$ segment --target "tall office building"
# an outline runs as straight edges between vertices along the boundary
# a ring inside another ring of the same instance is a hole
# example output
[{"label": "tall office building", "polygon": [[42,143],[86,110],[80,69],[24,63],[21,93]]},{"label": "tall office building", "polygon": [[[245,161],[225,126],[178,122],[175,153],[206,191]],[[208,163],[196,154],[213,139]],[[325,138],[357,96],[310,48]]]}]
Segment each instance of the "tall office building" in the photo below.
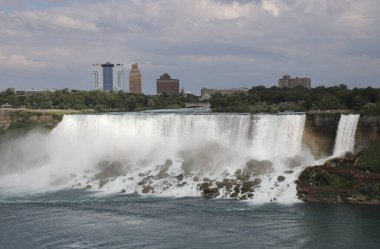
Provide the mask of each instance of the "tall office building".
[{"label": "tall office building", "polygon": [[133,64],[132,65],[132,69],[130,70],[129,77],[129,92],[137,94],[141,94],[142,93],[141,80],[141,74],[137,63]]},{"label": "tall office building", "polygon": [[104,63],[106,64],[92,64],[93,68],[92,72],[93,78],[93,82],[95,89],[105,91],[103,92],[112,91],[117,91],[124,90],[124,71],[123,64],[112,64],[109,62]]},{"label": "tall office building", "polygon": [[159,79],[157,79],[157,94],[165,93],[172,94],[179,94],[179,79],[172,79],[169,74],[165,73],[159,77],[161,78]]}]

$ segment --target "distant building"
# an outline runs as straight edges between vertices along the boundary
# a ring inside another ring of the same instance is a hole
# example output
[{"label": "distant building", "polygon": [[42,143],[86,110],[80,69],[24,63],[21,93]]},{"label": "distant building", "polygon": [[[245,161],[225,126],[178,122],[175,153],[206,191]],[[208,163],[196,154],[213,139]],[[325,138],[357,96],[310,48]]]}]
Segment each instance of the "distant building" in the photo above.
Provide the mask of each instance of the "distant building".
[{"label": "distant building", "polygon": [[137,94],[141,94],[142,93],[141,80],[141,74],[137,63],[133,64],[132,65],[132,69],[130,70],[129,77],[129,92]]},{"label": "distant building", "polygon": [[249,90],[249,88],[246,88],[242,87],[240,88],[222,89],[212,89],[202,88],[201,91],[201,98],[204,99],[210,99],[214,94],[218,93],[222,95],[230,95],[234,93],[247,93]]},{"label": "distant building", "polygon": [[47,93],[50,92],[55,92],[55,90],[54,89],[44,90],[39,90],[34,89],[30,90],[20,90],[16,91],[16,94],[20,96],[26,96],[24,97],[31,96],[41,94]]},{"label": "distant building", "polygon": [[279,79],[278,83],[278,87],[281,88],[293,88],[297,86],[301,86],[305,88],[310,89],[311,87],[311,79],[309,78],[301,78],[297,77],[295,78],[291,78],[290,75],[284,75],[282,79]]},{"label": "distant building", "polygon": [[93,64],[92,77],[93,75],[93,82],[95,89],[105,91],[116,91],[123,90],[124,88],[124,73],[123,64],[112,64],[109,62],[104,63],[106,64]]},{"label": "distant building", "polygon": [[12,105],[8,104],[10,103],[6,103],[2,105],[1,106],[2,109],[7,109],[12,108]]},{"label": "distant building", "polygon": [[179,79],[172,79],[170,75],[166,73],[160,76],[160,79],[157,79],[157,94],[165,93],[172,94],[179,94]]}]

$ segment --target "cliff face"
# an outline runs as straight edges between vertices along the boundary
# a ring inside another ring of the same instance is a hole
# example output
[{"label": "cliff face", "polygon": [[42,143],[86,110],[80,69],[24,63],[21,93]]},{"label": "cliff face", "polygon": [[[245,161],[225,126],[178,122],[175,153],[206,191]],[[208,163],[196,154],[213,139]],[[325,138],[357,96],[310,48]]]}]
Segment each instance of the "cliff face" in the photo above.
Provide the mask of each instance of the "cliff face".
[{"label": "cliff face", "polygon": [[[311,150],[316,157],[321,158],[332,155],[334,147],[336,134],[340,118],[340,114],[307,114],[303,141]],[[380,139],[380,116],[375,116],[361,115],[358,125],[356,135],[356,139],[355,152],[359,152],[368,146],[369,142]]]},{"label": "cliff face", "polygon": [[63,117],[63,113],[48,112],[44,112],[24,110],[10,110],[2,109],[0,112],[0,134],[11,134],[9,133],[18,134],[22,134],[32,129],[37,128],[52,129],[61,121]]},{"label": "cliff face", "polygon": [[11,117],[10,119],[9,111],[2,109],[0,109],[0,131],[4,131],[8,129],[12,122]]},{"label": "cliff face", "polygon": [[333,153],[334,145],[337,129],[339,122],[340,118],[340,114],[307,114],[305,127],[303,141],[311,150],[314,155],[319,158],[325,157]]}]

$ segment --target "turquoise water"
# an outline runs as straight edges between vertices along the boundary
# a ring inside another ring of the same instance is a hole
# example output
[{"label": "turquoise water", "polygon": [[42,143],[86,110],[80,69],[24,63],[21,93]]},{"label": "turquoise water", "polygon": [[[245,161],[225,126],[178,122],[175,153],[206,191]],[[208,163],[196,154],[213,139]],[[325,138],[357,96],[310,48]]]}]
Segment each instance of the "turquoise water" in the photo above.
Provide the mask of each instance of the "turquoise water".
[{"label": "turquoise water", "polygon": [[10,193],[2,189],[0,196],[0,248],[380,248],[380,207],[360,205],[336,205],[299,203],[291,205],[269,204],[259,205],[233,200],[207,200],[199,198],[184,198],[176,199],[117,194],[107,195],[79,190],[63,190],[55,192],[32,194]]}]

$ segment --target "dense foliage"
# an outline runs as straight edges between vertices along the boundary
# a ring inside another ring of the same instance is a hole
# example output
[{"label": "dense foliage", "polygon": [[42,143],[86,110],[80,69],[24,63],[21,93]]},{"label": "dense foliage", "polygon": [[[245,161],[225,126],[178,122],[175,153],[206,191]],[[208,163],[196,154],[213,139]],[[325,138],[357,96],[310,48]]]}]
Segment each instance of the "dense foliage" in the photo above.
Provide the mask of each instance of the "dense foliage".
[{"label": "dense foliage", "polygon": [[50,109],[54,108],[65,109],[73,109],[78,110],[93,109],[97,111],[134,111],[159,108],[175,108],[184,107],[186,103],[196,102],[197,98],[193,95],[189,95],[185,96],[164,94],[151,96],[142,94],[136,94],[121,92],[82,91],[57,90],[53,92],[49,92],[34,94],[27,96],[18,95],[13,91],[8,89],[5,91],[0,93],[0,105],[7,103],[14,107],[24,107],[38,109]]},{"label": "dense foliage", "polygon": [[368,113],[380,113],[380,89],[372,88],[359,88],[349,89],[344,85],[330,87],[320,86],[310,90],[301,87],[280,89],[276,87],[266,88],[263,86],[254,87],[246,93],[238,93],[227,96],[227,95],[214,94],[211,101],[211,106],[214,111],[233,112],[249,112],[253,113],[264,112],[275,112],[292,110],[293,111],[324,110],[328,110],[347,109],[359,112]]}]

